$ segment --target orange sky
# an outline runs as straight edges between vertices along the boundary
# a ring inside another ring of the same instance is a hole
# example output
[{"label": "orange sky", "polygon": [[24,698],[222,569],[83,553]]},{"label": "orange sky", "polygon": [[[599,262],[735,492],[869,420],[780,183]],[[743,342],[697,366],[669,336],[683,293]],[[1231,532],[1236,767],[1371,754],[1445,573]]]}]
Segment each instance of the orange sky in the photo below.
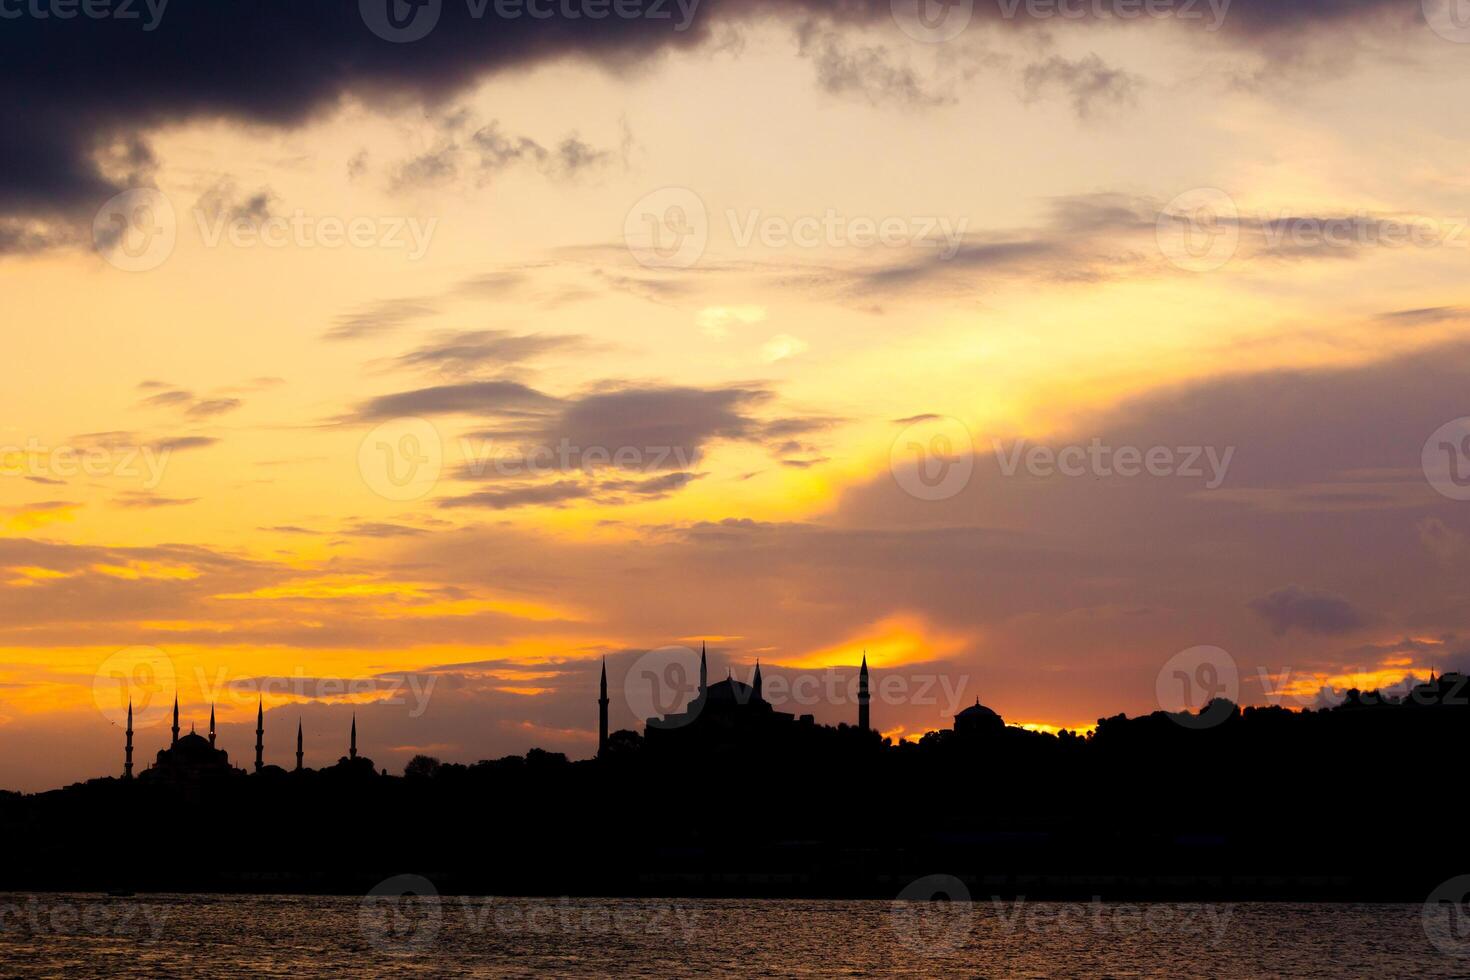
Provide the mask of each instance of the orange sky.
[{"label": "orange sky", "polygon": [[[628,65],[558,58],[492,74],[431,103],[361,91],[287,125],[186,114],[144,129],[154,162],[122,212],[127,235],[0,257],[10,369],[0,415],[0,787],[38,789],[119,767],[118,692],[150,708],[140,752],[162,745],[156,712],[178,690],[191,723],[218,701],[230,752],[248,759],[257,696],[270,711],[271,752],[284,759],[297,716],[310,719],[309,762],[334,760],[355,707],[366,753],[397,769],[416,749],[463,761],[540,746],[585,757],[595,733],[595,664],[623,678],[645,650],[708,640],[719,669],[847,678],[861,656],[905,688],[874,708],[875,724],[896,737],[919,735],[977,697],[1019,724],[1085,728],[1105,714],[1154,710],[1159,671],[1180,650],[1210,643],[1231,653],[1244,703],[1311,704],[1320,689],[1393,682],[1461,656],[1465,514],[1424,476],[1420,451],[1438,425],[1470,413],[1461,390],[1467,153],[1454,111],[1470,93],[1460,48],[1419,27],[1329,58],[1331,31],[1301,34],[1295,56],[1163,22],[1022,32],[980,24],[942,45],[914,41],[885,20],[837,27],[772,12]],[[1005,471],[1018,439],[1028,445],[1230,450],[1221,476]],[[914,452],[964,465],[967,478],[935,498],[914,470]],[[854,715],[847,697],[802,706],[831,723]],[[614,727],[640,726],[633,706],[615,698]]]}]

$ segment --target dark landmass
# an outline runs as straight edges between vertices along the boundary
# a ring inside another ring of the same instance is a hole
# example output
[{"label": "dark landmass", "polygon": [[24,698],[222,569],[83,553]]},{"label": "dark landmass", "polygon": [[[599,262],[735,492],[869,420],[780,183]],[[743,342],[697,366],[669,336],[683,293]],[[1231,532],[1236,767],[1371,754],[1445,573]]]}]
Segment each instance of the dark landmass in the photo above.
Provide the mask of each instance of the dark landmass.
[{"label": "dark landmass", "polygon": [[712,706],[704,721],[673,730],[611,733],[597,759],[575,762],[541,751],[464,766],[418,757],[401,777],[384,775],[363,758],[322,770],[230,770],[231,776],[103,778],[36,795],[0,794],[0,829],[8,846],[0,889],[364,893],[390,875],[424,874],[444,893],[559,895],[826,896],[893,898],[920,876],[953,874],[979,896],[1075,899],[1249,899],[1421,901],[1442,880],[1470,869],[1453,844],[1465,778],[1459,749],[1470,742],[1470,684],[1452,673],[1396,699],[1353,691],[1337,708],[1300,711],[1212,702],[1197,714],[1104,718],[1091,736],[1049,735],[1008,727],[989,709],[962,711],[955,728],[894,746],[866,728],[793,722],[726,725]]}]

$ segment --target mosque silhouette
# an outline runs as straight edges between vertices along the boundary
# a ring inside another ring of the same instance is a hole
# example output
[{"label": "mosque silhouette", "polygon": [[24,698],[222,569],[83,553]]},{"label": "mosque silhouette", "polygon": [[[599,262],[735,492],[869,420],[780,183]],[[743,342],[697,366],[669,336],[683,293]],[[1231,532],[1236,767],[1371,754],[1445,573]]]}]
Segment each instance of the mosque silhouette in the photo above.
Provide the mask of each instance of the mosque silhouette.
[{"label": "mosque silhouette", "polygon": [[[215,710],[211,707],[207,738],[199,735],[192,729],[180,737],[179,706],[176,694],[173,706],[172,738],[168,747],[159,750],[154,763],[137,775],[141,782],[184,784],[246,776],[246,771],[231,764],[227,751],[216,746]],[[299,720],[297,730],[295,768],[289,773],[281,767],[264,763],[264,712],[262,700],[258,702],[255,750],[254,774],[268,780],[314,772],[304,767],[303,729]],[[356,715],[351,722],[348,752],[331,769],[344,774],[370,776],[376,771],[372,760],[358,755]],[[134,730],[133,725],[133,705],[128,703],[123,779],[133,779]]]},{"label": "mosque silhouette", "polygon": [[[1451,671],[1398,691],[1348,691],[1340,702],[1299,710],[1213,701],[1192,712],[1103,717],[1089,734],[1024,731],[978,701],[954,714],[952,727],[898,742],[875,731],[866,658],[858,668],[856,716],[833,726],[779,710],[761,667],[712,682],[703,650],[697,680],[676,707],[646,719],[642,731],[610,731],[607,664],[597,679],[597,753],[581,761],[540,749],[466,765],[415,755],[399,775],[389,775],[357,752],[357,716],[344,733],[347,752],[333,766],[306,769],[300,720],[294,768],[269,764],[264,756],[265,710],[258,702],[253,769],[239,768],[218,743],[212,716],[207,733],[181,731],[177,701],[169,744],[135,774],[132,723],[128,723],[122,772],[34,795],[0,791],[0,833],[14,845],[0,864],[0,889],[317,892],[366,893],[393,874],[423,874],[444,894],[796,896],[894,898],[912,881],[943,873],[963,882],[973,895],[1069,899],[1422,901],[1440,882],[1466,871],[1445,833],[1464,804],[1462,783],[1447,764],[1413,767],[1470,740],[1470,678]],[[1363,861],[1364,841],[1391,842],[1396,856]]]}]

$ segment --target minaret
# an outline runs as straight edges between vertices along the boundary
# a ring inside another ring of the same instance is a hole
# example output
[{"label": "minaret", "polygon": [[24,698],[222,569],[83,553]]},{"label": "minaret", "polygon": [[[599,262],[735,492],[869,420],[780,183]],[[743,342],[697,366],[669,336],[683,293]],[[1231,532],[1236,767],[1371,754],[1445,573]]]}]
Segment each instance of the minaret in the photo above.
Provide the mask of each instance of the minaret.
[{"label": "minaret", "polygon": [[762,701],[762,680],[759,661],[757,658],[752,681],[753,695],[753,700],[757,702]]},{"label": "minaret", "polygon": [[599,707],[599,728],[598,757],[603,756],[607,749],[609,721],[608,712],[609,703],[605,657],[604,656],[601,673]]},{"label": "minaret", "polygon": [[349,759],[357,759],[357,748],[356,743],[357,737],[355,719],[355,712],[353,715],[350,740]]},{"label": "minaret", "polygon": [[125,757],[124,779],[131,779],[133,767],[133,712],[130,698],[128,706]]},{"label": "minaret", "polygon": [[212,703],[211,708],[210,722],[208,738],[210,746],[215,748],[216,738],[215,707]]},{"label": "minaret", "polygon": [[179,738],[179,709],[177,691],[173,708],[173,714],[172,737],[171,747],[176,746]]},{"label": "minaret", "polygon": [[295,769],[299,772],[303,770],[303,746],[302,723],[298,719],[298,730],[296,750],[296,765]]},{"label": "minaret", "polygon": [[255,752],[255,758],[254,771],[259,772],[263,767],[263,697],[258,700],[258,707]]},{"label": "minaret", "polygon": [[860,730],[867,731],[870,727],[870,715],[869,702],[868,671],[866,663],[866,655],[864,650],[859,676],[858,695],[858,720],[857,725]]},{"label": "minaret", "polygon": [[699,676],[699,680],[698,697],[703,698],[706,692],[707,686],[707,669],[706,648],[704,643],[702,642]]}]

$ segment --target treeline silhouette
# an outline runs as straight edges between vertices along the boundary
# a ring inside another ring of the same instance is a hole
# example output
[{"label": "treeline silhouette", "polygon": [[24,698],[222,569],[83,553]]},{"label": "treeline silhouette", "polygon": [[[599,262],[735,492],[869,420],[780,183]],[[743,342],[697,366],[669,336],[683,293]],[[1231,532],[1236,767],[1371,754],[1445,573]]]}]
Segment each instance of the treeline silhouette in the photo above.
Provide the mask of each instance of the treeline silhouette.
[{"label": "treeline silhouette", "polygon": [[370,766],[173,783],[103,778],[36,795],[0,794],[0,823],[9,851],[0,866],[0,888],[362,892],[395,873],[426,874],[446,893],[862,895],[891,898],[916,877],[941,873],[959,876],[977,896],[1370,899],[1420,901],[1440,880],[1466,871],[1450,823],[1461,814],[1461,749],[1470,739],[1470,685],[1453,673],[1398,698],[1354,691],[1337,707],[1301,711],[1213,702],[1194,714],[1105,717],[1090,736],[1041,734],[989,723],[895,744],[853,726],[798,725],[767,732],[612,733],[600,758],[575,762],[545,750],[466,765],[417,756],[400,776],[375,775]]}]

